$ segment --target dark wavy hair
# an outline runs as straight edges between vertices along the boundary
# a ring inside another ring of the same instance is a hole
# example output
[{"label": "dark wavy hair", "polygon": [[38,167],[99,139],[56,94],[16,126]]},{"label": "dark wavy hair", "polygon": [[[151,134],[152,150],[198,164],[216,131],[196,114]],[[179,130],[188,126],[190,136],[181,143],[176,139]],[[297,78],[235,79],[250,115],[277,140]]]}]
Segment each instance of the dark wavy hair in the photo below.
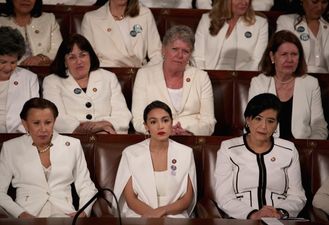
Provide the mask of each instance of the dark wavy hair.
[{"label": "dark wavy hair", "polygon": [[[261,113],[266,110],[271,109],[277,112],[277,120],[278,122],[280,118],[281,108],[281,103],[277,96],[273,94],[269,93],[263,93],[253,97],[248,103],[245,110],[244,115],[245,120],[248,118],[254,119],[255,117]],[[245,123],[245,128],[248,134],[250,132],[249,128],[248,128]]]},{"label": "dark wavy hair", "polygon": [[32,98],[25,102],[22,109],[20,113],[20,117],[21,119],[26,121],[28,116],[29,111],[32,109],[50,109],[55,119],[58,115],[58,110],[55,104],[49,100],[37,97],[34,98]]},{"label": "dark wavy hair", "polygon": [[280,46],[284,43],[290,43],[294,44],[297,48],[299,53],[299,58],[297,67],[295,73],[292,75],[296,77],[302,76],[307,73],[307,65],[304,57],[304,53],[302,45],[300,41],[297,36],[293,33],[287,30],[282,30],[273,34],[269,42],[260,62],[260,69],[265,75],[269,76],[273,76],[276,74],[275,67],[270,57],[270,53],[271,51],[274,55],[275,54]]},{"label": "dark wavy hair", "polygon": [[73,50],[73,46],[76,44],[80,49],[89,53],[90,59],[90,70],[89,72],[97,70],[100,66],[100,62],[98,58],[89,41],[83,36],[79,34],[72,34],[67,38],[63,40],[58,50],[54,60],[51,65],[51,72],[63,78],[67,78],[68,76],[66,72],[67,68],[65,64],[65,56]]},{"label": "dark wavy hair", "polygon": [[156,109],[162,109],[168,113],[170,118],[173,119],[171,110],[169,106],[163,102],[157,100],[152,102],[148,105],[147,105],[145,109],[144,108],[143,119],[145,123],[147,122],[148,114],[149,114],[151,110]]},{"label": "dark wavy hair", "polygon": [[[42,8],[43,4],[42,0],[36,0],[35,4],[31,12],[30,13],[31,16],[36,18],[41,16],[42,14]],[[13,0],[6,0],[5,7],[5,9],[3,11],[4,15],[9,17],[10,16],[15,16],[15,11],[13,3]]]},{"label": "dark wavy hair", "polygon": [[[306,14],[301,0],[292,0],[290,6],[290,13],[295,13],[299,15],[295,24],[294,25],[295,30],[300,23],[302,22],[303,18],[305,15]],[[327,6],[327,7],[322,15],[323,18],[328,22],[329,22],[329,4]],[[328,3],[329,3],[329,1],[327,0]]]},{"label": "dark wavy hair", "polygon": [[2,26],[4,27],[0,27],[0,55],[4,55],[17,56],[17,60],[20,60],[25,53],[25,41],[23,37],[20,32],[16,29],[15,29],[11,27]]}]

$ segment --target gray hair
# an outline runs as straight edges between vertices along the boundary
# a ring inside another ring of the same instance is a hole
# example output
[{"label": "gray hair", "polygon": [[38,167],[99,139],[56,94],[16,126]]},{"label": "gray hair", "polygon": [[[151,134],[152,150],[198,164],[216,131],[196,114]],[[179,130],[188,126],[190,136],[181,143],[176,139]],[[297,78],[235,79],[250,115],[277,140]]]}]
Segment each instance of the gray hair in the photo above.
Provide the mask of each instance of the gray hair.
[{"label": "gray hair", "polygon": [[1,39],[0,46],[0,54],[1,56],[5,55],[16,56],[19,61],[25,53],[25,41],[23,37],[20,32],[16,29],[10,27],[4,26],[0,28],[0,41]]},{"label": "gray hair", "polygon": [[194,33],[191,28],[185,25],[176,25],[174,26],[173,26],[167,30],[163,38],[163,45],[166,46],[174,41],[178,39],[183,41],[189,45],[190,45],[191,49],[192,52],[194,49],[195,38]]}]

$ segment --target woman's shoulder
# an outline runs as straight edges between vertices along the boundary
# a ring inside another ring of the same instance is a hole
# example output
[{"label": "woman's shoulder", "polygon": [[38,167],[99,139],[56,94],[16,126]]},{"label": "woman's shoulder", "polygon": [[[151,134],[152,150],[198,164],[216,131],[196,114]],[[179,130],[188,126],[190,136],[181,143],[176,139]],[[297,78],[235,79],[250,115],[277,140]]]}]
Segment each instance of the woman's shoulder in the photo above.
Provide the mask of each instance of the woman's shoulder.
[{"label": "woman's shoulder", "polygon": [[184,73],[190,75],[197,75],[197,77],[201,78],[199,79],[204,79],[208,77],[209,77],[208,73],[205,71],[193,66],[187,66]]},{"label": "woman's shoulder", "polygon": [[15,71],[14,72],[11,76],[11,79],[16,79],[28,81],[33,80],[39,79],[38,78],[37,74],[34,73],[26,69],[20,67],[16,67]]},{"label": "woman's shoulder", "polygon": [[53,73],[54,74],[47,75],[45,78],[44,76],[43,83],[48,82],[58,82],[66,78],[63,78],[59,76],[58,75]]},{"label": "woman's shoulder", "polygon": [[268,76],[263,73],[261,73],[256,76],[252,77],[251,81],[254,82],[262,82],[269,81],[272,77],[273,76]]},{"label": "woman's shoulder", "polygon": [[176,150],[182,152],[190,153],[193,152],[191,147],[188,146],[175,141],[171,139],[169,139],[169,144]]},{"label": "woman's shoulder", "polygon": [[39,17],[33,17],[33,19],[31,20],[38,21],[44,21],[48,23],[50,23],[52,21],[56,21],[55,16],[53,13],[47,12],[42,12],[41,16]]},{"label": "woman's shoulder", "polygon": [[283,14],[285,15],[280,15],[277,20],[286,21],[294,20],[300,15],[296,14]]},{"label": "woman's shoulder", "polygon": [[110,71],[105,69],[100,68],[96,70],[91,72],[90,75],[95,76],[93,75],[98,76],[99,76],[107,78],[109,78],[113,79],[113,78],[117,79],[117,78],[116,74]]},{"label": "woman's shoulder", "polygon": [[64,145],[68,147],[68,148],[71,147],[81,146],[80,139],[73,137],[65,135],[59,134],[58,133],[54,131],[52,142],[59,143],[60,145]]},{"label": "woman's shoulder", "polygon": [[319,86],[318,79],[316,77],[306,74],[302,76],[296,78],[296,81],[300,83],[301,84],[302,84],[306,87],[310,87],[315,88]]},{"label": "woman's shoulder", "polygon": [[287,140],[280,138],[276,137],[275,139],[274,137],[274,144],[276,147],[286,151],[290,151],[291,152],[296,150],[294,143],[288,140]]},{"label": "woman's shoulder", "polygon": [[153,65],[148,65],[144,66],[139,69],[138,70],[137,74],[150,74],[154,75],[156,74],[151,74],[157,71],[162,70],[162,67],[163,63],[161,62]]},{"label": "woman's shoulder", "polygon": [[141,4],[139,4],[139,10],[140,8],[139,15],[139,16],[146,15],[153,15],[151,11],[148,7],[146,7]]},{"label": "woman's shoulder", "polygon": [[134,158],[138,156],[146,151],[149,151],[149,139],[147,139],[142,141],[128,146],[123,150],[122,154],[128,156],[128,157],[132,157]]},{"label": "woman's shoulder", "polygon": [[224,140],[221,142],[221,148],[228,149],[226,150],[235,149],[237,148],[245,145],[244,143],[243,136],[239,136],[241,137],[235,137],[230,139]]},{"label": "woman's shoulder", "polygon": [[256,24],[257,23],[261,23],[259,24],[267,23],[268,23],[268,22],[267,18],[260,15],[255,15]]}]

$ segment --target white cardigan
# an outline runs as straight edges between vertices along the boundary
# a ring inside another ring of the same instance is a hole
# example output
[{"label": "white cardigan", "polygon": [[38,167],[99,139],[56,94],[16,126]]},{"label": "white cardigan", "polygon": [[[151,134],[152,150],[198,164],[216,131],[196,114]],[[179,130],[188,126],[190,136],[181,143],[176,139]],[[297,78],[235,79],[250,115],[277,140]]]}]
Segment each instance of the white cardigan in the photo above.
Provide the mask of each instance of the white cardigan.
[{"label": "white cardigan", "polygon": [[162,63],[157,65],[147,67],[139,69],[136,76],[133,89],[132,112],[133,116],[133,120],[132,120],[135,130],[142,133],[146,132],[143,122],[143,113],[146,106],[153,101],[159,100],[167,104],[171,109],[174,119],[173,124],[180,122],[182,127],[196,135],[210,135],[213,133],[216,122],[214,114],[214,104],[212,86],[209,77],[207,73],[194,67],[187,66],[184,73],[183,94],[181,102],[181,110],[177,112],[173,105],[166,86],[163,72]]},{"label": "white cardigan", "polygon": [[[137,194],[139,199],[148,205],[153,208],[159,208],[153,167],[149,148],[150,140],[146,140],[128,147],[123,151],[121,160],[118,169],[115,182],[114,192],[118,199],[122,215],[126,217],[141,217],[129,208],[124,198],[123,191],[130,177],[132,178],[134,192]],[[169,140],[167,174],[168,178],[167,187],[166,205],[175,202],[187,192],[188,178],[191,180],[194,194],[193,199],[187,210],[180,214],[172,215],[174,217],[183,217],[188,218],[191,214],[196,203],[197,195],[196,173],[193,152],[191,148],[171,140]],[[171,168],[175,165],[175,169]]]},{"label": "white cardigan", "polygon": [[[59,132],[72,133],[79,124],[84,121],[100,121],[105,120],[110,122],[113,126],[117,133],[128,133],[129,123],[131,119],[131,114],[127,107],[125,99],[121,91],[121,87],[115,74],[109,71],[103,69],[99,69],[90,73],[88,83],[87,92],[83,92],[70,73],[68,78],[62,78],[54,74],[46,77],[43,82],[43,97],[55,103],[59,111],[59,115],[55,124],[55,129]],[[87,119],[87,115],[92,115],[91,120]],[[87,106],[89,102],[91,107]]]},{"label": "white cardigan", "polygon": [[[235,65],[232,65],[232,70],[249,70],[258,71],[258,65],[266,48],[268,40],[268,23],[266,19],[256,15],[256,22],[252,25],[246,25],[242,18],[239,19],[236,26],[238,36],[237,39],[237,52]],[[229,26],[226,22],[216,36],[212,36],[209,32],[210,20],[209,13],[204,13],[199,23],[195,36],[195,49],[193,54],[197,67],[201,69],[205,69],[209,70],[218,69],[218,63],[226,56],[221,53],[227,31]]]},{"label": "white cardigan", "polygon": [[[97,191],[93,183],[90,178],[83,151],[79,140],[71,137],[61,135],[54,133],[51,141],[53,145],[50,150],[51,172],[47,183],[38,152],[35,146],[32,145],[32,138],[28,135],[24,135],[5,142],[4,141],[0,155],[0,206],[4,208],[8,213],[17,218],[22,212],[26,211],[30,214],[36,216],[40,211],[46,202],[48,201],[66,214],[75,212],[72,202],[71,187],[71,183],[74,183],[78,194],[80,198],[79,206],[82,207]],[[16,198],[14,202],[11,197],[6,194],[10,183],[16,190]],[[92,206],[91,205],[84,211],[89,216]]]},{"label": "white cardigan", "polygon": [[39,97],[39,84],[37,75],[33,73],[28,70],[18,67],[17,66],[15,70],[10,77],[9,82],[8,92],[6,104],[6,125],[8,133],[25,133],[26,131],[21,122],[20,115],[19,115],[22,109],[25,102],[31,98]]},{"label": "white cardigan", "polygon": [[[296,77],[295,82],[293,97],[291,131],[295,139],[326,139],[328,135],[327,122],[325,121],[322,106],[321,96],[319,84],[317,79],[309,75],[305,75],[301,77]],[[264,93],[271,93],[276,95],[275,82],[273,77],[261,74],[256,77],[252,78],[249,90],[249,94],[248,98],[249,100],[253,97],[259,94]],[[276,134],[279,135],[279,130],[278,128]]]}]

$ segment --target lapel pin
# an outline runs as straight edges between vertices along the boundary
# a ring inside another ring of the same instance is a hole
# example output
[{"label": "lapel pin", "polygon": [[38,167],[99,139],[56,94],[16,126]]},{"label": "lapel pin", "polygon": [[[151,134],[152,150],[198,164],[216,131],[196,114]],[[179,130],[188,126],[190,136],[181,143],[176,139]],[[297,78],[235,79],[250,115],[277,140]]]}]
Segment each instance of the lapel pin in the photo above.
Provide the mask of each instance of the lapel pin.
[{"label": "lapel pin", "polygon": [[93,88],[93,90],[92,88],[93,92],[97,92],[97,88]]},{"label": "lapel pin", "polygon": [[39,30],[35,30],[35,33],[38,34],[39,34],[40,31]]},{"label": "lapel pin", "polygon": [[303,41],[308,41],[309,39],[309,35],[307,33],[303,33],[300,35],[300,39]]},{"label": "lapel pin", "polygon": [[17,86],[18,85],[18,81],[14,81],[14,85]]},{"label": "lapel pin", "polygon": [[107,28],[107,32],[111,32],[112,29],[111,28]]},{"label": "lapel pin", "polygon": [[80,94],[82,92],[80,88],[75,88],[74,91],[75,94]]},{"label": "lapel pin", "polygon": [[272,162],[276,161],[276,159],[277,158],[273,157],[271,159]]},{"label": "lapel pin", "polygon": [[252,37],[252,33],[248,31],[246,32],[244,33],[246,34],[244,34],[246,38],[251,38]]},{"label": "lapel pin", "polygon": [[190,82],[192,80],[190,78],[186,78],[186,82]]},{"label": "lapel pin", "polygon": [[172,159],[172,163],[175,164],[176,164],[177,160],[176,159]]},{"label": "lapel pin", "polygon": [[303,26],[299,26],[298,28],[297,26],[297,31],[301,33],[305,31],[305,28]]},{"label": "lapel pin", "polygon": [[70,146],[70,142],[66,141],[68,142],[65,142],[65,144],[66,146]]}]

